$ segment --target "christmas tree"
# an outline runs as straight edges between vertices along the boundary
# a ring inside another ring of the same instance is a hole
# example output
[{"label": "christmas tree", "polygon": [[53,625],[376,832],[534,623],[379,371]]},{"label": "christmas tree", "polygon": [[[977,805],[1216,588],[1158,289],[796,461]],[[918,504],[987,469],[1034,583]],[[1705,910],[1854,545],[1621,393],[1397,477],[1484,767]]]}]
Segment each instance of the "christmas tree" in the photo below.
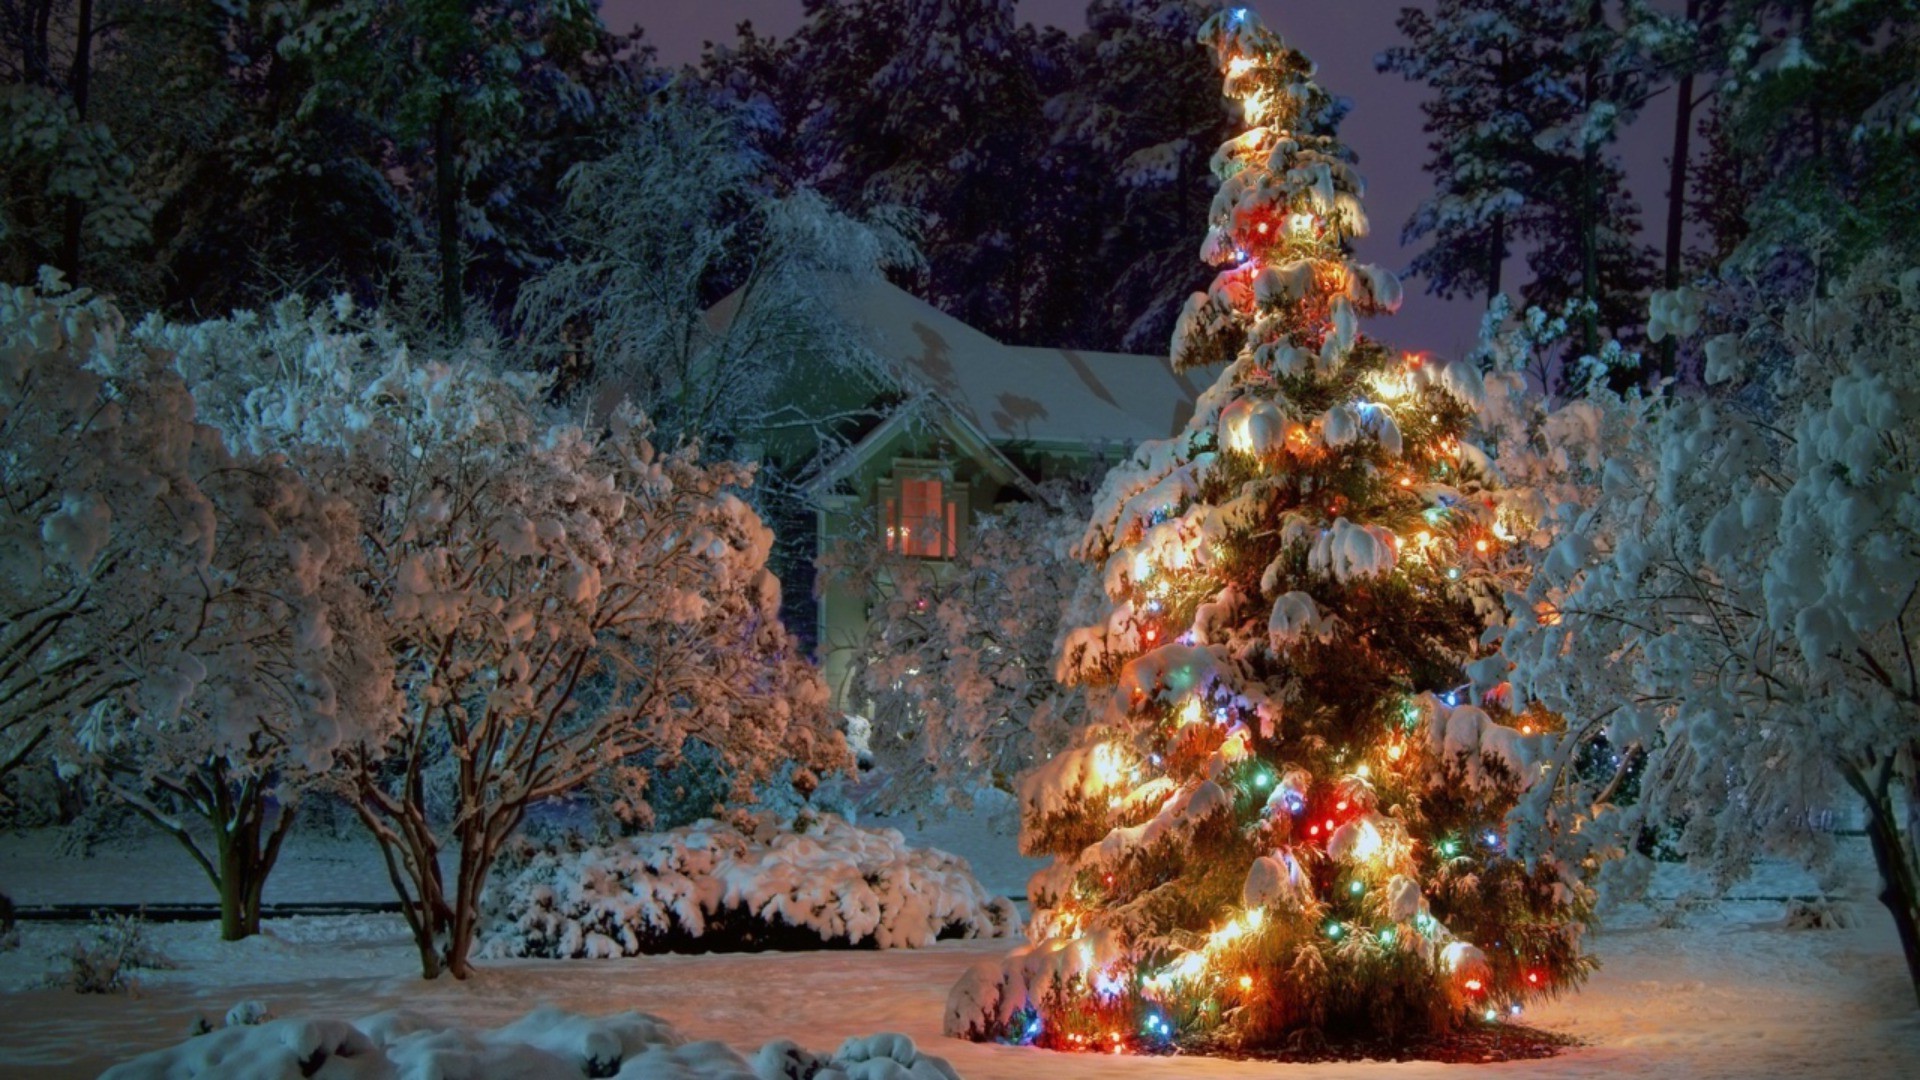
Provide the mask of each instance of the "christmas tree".
[{"label": "christmas tree", "polygon": [[1564,866],[1507,857],[1503,819],[1539,771],[1548,717],[1501,710],[1500,662],[1477,645],[1520,561],[1506,546],[1519,522],[1493,489],[1491,463],[1468,441],[1483,386],[1475,368],[1394,352],[1358,333],[1359,318],[1397,309],[1401,291],[1393,274],[1349,260],[1349,242],[1366,230],[1352,156],[1332,134],[1341,109],[1312,79],[1311,63],[1243,11],[1225,11],[1203,29],[1249,126],[1213,158],[1221,182],[1203,255],[1223,268],[1207,293],[1192,296],[1173,335],[1172,361],[1178,369],[1225,364],[1182,435],[1146,446],[1109,476],[1076,555],[1103,570],[1103,616],[1064,637],[1058,679],[1087,687],[1095,726],[1075,749],[1055,756],[1023,782],[1023,849],[1055,858],[1031,883],[1031,944],[969,973],[949,996],[947,1031],[971,1038],[1115,1052],[1208,1049],[1254,1052],[1335,1044],[1406,1045],[1516,1015],[1525,1003],[1578,983],[1593,963],[1578,951],[1588,892]]}]

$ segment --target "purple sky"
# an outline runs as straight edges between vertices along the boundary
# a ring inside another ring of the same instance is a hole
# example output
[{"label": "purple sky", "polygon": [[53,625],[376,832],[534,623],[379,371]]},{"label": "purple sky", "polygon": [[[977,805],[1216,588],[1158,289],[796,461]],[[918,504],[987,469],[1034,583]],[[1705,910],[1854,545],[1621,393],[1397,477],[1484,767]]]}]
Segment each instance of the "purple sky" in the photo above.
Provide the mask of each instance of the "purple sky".
[{"label": "purple sky", "polygon": [[[1422,88],[1373,70],[1374,55],[1401,40],[1393,21],[1402,6],[1431,6],[1424,0],[1249,0],[1263,20],[1316,61],[1322,85],[1354,102],[1341,134],[1357,153],[1368,185],[1365,203],[1374,231],[1357,246],[1360,258],[1401,270],[1412,256],[1397,245],[1402,225],[1430,186],[1421,166],[1427,155],[1418,107]],[[785,36],[800,25],[802,0],[603,0],[604,18],[611,28],[641,25],[667,64],[697,61],[703,41],[732,39],[738,22],[750,19],[760,31]],[[1456,356],[1472,344],[1480,308],[1477,301],[1444,302],[1423,293],[1414,281],[1400,315],[1371,331],[1400,346]],[[1629,173],[1649,226],[1657,229],[1664,220],[1663,153],[1667,107],[1662,97],[1633,133],[1627,150]],[[1022,19],[1077,31],[1084,27],[1085,0],[1018,0]],[[1204,223],[1195,222],[1195,248],[1199,245]]]}]

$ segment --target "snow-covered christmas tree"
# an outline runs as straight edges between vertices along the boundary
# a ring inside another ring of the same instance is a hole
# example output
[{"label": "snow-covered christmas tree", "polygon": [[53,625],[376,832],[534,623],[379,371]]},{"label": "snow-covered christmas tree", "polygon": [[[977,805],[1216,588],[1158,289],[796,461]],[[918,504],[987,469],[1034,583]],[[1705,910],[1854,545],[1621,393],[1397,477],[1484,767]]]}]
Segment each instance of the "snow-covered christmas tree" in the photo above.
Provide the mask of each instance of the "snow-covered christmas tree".
[{"label": "snow-covered christmas tree", "polygon": [[949,996],[947,1031],[972,1038],[1114,1052],[1209,1049],[1255,1052],[1332,1044],[1412,1045],[1464,1025],[1506,1021],[1529,1001],[1576,984],[1592,965],[1578,950],[1588,893],[1565,867],[1506,856],[1503,818],[1544,766],[1536,756],[1553,716],[1507,716],[1499,706],[1503,663],[1478,644],[1511,581],[1512,509],[1493,493],[1489,460],[1467,440],[1484,387],[1475,368],[1392,351],[1359,334],[1359,319],[1397,309],[1401,287],[1390,272],[1350,261],[1349,242],[1366,231],[1352,156],[1332,134],[1341,107],[1313,81],[1311,63],[1244,11],[1222,11],[1204,29],[1249,126],[1213,158],[1221,183],[1203,256],[1223,268],[1209,291],[1191,298],[1172,337],[1175,368],[1226,365],[1182,435],[1146,446],[1109,477],[1076,555],[1104,570],[1105,619],[1065,635],[1057,677],[1087,686],[1096,723],[1076,749],[1056,755],[1023,783],[1023,848],[1055,859],[1032,883],[1031,944],[969,973]]}]

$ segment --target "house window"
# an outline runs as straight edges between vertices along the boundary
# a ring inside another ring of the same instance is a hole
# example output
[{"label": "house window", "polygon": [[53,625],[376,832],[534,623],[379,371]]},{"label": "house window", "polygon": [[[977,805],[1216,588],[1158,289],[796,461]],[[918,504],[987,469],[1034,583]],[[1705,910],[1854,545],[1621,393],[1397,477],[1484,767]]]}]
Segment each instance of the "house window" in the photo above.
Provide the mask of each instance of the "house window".
[{"label": "house window", "polygon": [[950,558],[955,555],[957,543],[957,508],[946,481],[937,476],[909,476],[898,477],[884,497],[886,547],[889,552],[928,558]]}]

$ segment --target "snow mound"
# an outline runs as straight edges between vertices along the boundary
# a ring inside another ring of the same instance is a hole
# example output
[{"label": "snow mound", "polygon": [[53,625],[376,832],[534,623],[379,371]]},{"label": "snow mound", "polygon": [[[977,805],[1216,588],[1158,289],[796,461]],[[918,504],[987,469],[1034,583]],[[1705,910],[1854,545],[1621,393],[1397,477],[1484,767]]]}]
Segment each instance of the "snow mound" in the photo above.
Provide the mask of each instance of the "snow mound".
[{"label": "snow mound", "polygon": [[488,896],[490,922],[482,946],[487,955],[595,959],[656,953],[843,947],[879,948],[919,947],[940,939],[1010,936],[1018,920],[1012,901],[987,893],[965,860],[939,850],[910,848],[896,829],[860,829],[833,815],[823,815],[797,827],[761,820],[750,834],[713,820],[578,851],[540,850]]},{"label": "snow mound", "polygon": [[686,1042],[671,1025],[657,1017],[633,1011],[595,1019],[548,1006],[497,1029],[482,1031],[436,1026],[412,1013],[383,1013],[354,1022],[290,1018],[254,1025],[232,1025],[117,1065],[103,1074],[103,1080],[195,1080],[220,1077],[246,1077],[250,1080],[427,1080],[502,1080],[508,1078],[606,1077],[615,1080],[961,1080],[946,1060],[921,1054],[908,1036],[890,1033],[849,1039],[831,1056],[813,1053],[784,1040],[766,1044],[750,1062],[719,1041]]}]

